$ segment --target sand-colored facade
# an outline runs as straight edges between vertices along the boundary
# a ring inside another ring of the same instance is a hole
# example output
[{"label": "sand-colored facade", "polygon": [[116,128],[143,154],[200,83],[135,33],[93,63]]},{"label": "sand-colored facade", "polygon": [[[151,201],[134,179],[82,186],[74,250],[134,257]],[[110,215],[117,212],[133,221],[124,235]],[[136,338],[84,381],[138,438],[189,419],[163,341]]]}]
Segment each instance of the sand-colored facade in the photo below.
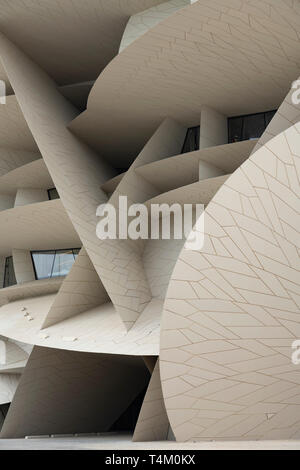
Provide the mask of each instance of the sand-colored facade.
[{"label": "sand-colored facade", "polygon": [[[291,362],[293,340],[300,339],[299,313],[300,303],[300,102],[290,85],[300,77],[300,3],[283,0],[168,0],[45,1],[45,8],[33,0],[14,1],[14,8],[0,0],[0,78],[6,85],[6,103],[0,106],[0,406],[12,403],[1,425],[0,438],[116,431],[130,429],[134,441],[174,440],[178,441],[300,439],[299,367]],[[187,250],[183,240],[98,239],[96,232],[98,205],[108,203],[119,210],[119,196],[127,196],[129,204],[204,204],[204,246],[198,250]],[[35,253],[58,253],[65,250],[77,251],[71,268],[66,273],[38,278]],[[262,133],[230,138],[230,118],[250,115],[265,117]],[[183,151],[190,131],[197,134],[197,147]],[[13,269],[15,281],[7,285],[8,269]],[[54,189],[58,198],[50,197]]]}]

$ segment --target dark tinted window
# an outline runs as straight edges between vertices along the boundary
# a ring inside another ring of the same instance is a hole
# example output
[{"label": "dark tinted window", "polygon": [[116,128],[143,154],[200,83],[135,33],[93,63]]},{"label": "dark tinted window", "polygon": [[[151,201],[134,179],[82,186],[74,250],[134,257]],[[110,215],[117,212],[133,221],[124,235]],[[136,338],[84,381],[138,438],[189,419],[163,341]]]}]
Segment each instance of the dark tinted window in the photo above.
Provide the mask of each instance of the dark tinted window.
[{"label": "dark tinted window", "polygon": [[8,257],[7,257],[5,261],[5,265],[4,278],[3,287],[8,287],[16,284],[15,271],[14,272],[13,260],[12,256]]},{"label": "dark tinted window", "polygon": [[251,115],[247,116],[244,118],[243,127],[243,140],[247,140],[259,138],[263,133],[265,129],[265,119],[264,114],[259,114],[255,115]]},{"label": "dark tinted window", "polygon": [[59,197],[59,195],[56,188],[52,188],[48,190],[48,196],[49,200],[58,199]]},{"label": "dark tinted window", "polygon": [[181,153],[185,153],[194,151],[199,149],[200,130],[200,126],[196,126],[198,127],[193,127],[188,129],[186,135]]},{"label": "dark tinted window", "polygon": [[272,119],[276,111],[269,111],[267,112],[247,115],[228,118],[228,139],[229,143],[247,140],[260,138]]},{"label": "dark tinted window", "polygon": [[276,112],[277,111],[270,111],[265,113],[266,126],[268,126],[274,116]]},{"label": "dark tinted window", "polygon": [[59,250],[53,250],[37,252],[31,252],[35,271],[36,279],[42,279],[54,277],[67,275],[71,268],[80,250],[76,248],[77,249]]}]

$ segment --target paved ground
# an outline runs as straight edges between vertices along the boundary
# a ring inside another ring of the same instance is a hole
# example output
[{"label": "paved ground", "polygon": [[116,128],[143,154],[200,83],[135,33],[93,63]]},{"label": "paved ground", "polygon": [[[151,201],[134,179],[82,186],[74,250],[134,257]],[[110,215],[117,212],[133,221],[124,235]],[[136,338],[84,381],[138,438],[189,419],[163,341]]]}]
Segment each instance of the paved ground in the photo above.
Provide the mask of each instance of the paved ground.
[{"label": "paved ground", "polygon": [[209,442],[187,443],[162,442],[135,443],[131,442],[131,436],[126,434],[111,434],[92,437],[71,437],[49,438],[23,439],[0,439],[0,450],[60,450],[95,450],[99,449],[120,450],[202,450],[223,450],[227,449],[238,450],[300,450],[300,441],[254,441],[236,442],[238,441],[222,442],[217,441]]}]

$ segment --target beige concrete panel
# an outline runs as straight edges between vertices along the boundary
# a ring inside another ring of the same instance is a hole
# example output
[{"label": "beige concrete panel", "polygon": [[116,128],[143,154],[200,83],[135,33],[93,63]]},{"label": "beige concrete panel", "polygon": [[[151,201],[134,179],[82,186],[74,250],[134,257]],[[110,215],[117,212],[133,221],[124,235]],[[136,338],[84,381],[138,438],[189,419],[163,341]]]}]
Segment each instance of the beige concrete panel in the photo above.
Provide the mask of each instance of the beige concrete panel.
[{"label": "beige concrete panel", "polygon": [[207,106],[201,106],[200,131],[200,139],[199,148],[202,149],[228,143],[228,134],[227,117],[213,109]]},{"label": "beige concrete panel", "polygon": [[[22,299],[21,302],[20,313],[24,305],[23,299],[52,294],[58,291],[63,280],[63,276],[61,277],[51,278],[47,279],[37,280],[30,282],[26,282],[21,284],[17,284],[9,287],[3,288],[0,293],[0,305],[3,305]],[[22,316],[23,315],[27,312],[23,312]],[[6,335],[9,337],[11,335]]]},{"label": "beige concrete panel", "polygon": [[[41,159],[41,155],[37,152],[30,152],[23,150],[17,150],[9,148],[0,147],[0,166],[1,188],[2,192],[2,180],[3,182],[3,192],[6,192],[5,183],[5,179],[2,179],[3,176],[12,171],[27,164],[36,160]],[[24,169],[26,174],[25,167]]]},{"label": "beige concrete panel", "polygon": [[[55,299],[55,295],[51,294],[50,287],[54,285],[54,279],[23,284],[13,288],[2,289],[3,294],[8,293],[10,298],[0,298],[2,306],[0,310],[0,334],[13,340],[28,344],[76,351],[115,354],[121,354],[143,356],[157,356],[159,351],[160,322],[163,304],[162,300],[154,299],[150,302],[133,327],[128,333],[121,319],[111,303],[102,304],[75,316],[68,318],[42,330],[43,325]],[[47,295],[47,287],[50,292]]]},{"label": "beige concrete panel", "polygon": [[12,208],[1,212],[0,213],[1,239],[0,240],[0,255],[7,256],[11,253],[12,247],[20,249],[32,249],[37,250],[60,249],[81,246],[81,242],[71,223],[69,218],[59,199]]},{"label": "beige concrete panel", "polygon": [[[166,118],[154,133],[129,169],[123,177],[108,202],[118,209],[119,207],[119,196],[126,195],[128,199],[128,205],[135,203],[142,203],[148,199],[159,194],[159,191],[154,183],[148,183],[145,179],[135,172],[135,168],[176,153],[181,149],[186,132],[185,128],[170,118]],[[126,293],[118,292],[119,301],[116,305],[128,330],[129,330],[152,297],[151,291],[144,268],[142,259],[142,255],[145,243],[141,240],[113,240],[109,243],[117,249],[122,246],[122,255],[120,259],[122,263],[121,267],[126,266],[126,270],[122,269],[121,273],[124,275],[126,282],[125,287],[131,287]],[[121,306],[128,304],[130,296],[134,297],[138,296],[138,303],[136,313],[127,311]]]},{"label": "beige concrete panel", "polygon": [[[24,114],[27,119],[63,203],[109,295],[127,326],[131,326],[143,309],[146,302],[150,300],[138,256],[128,241],[110,240],[99,240],[96,235],[96,225],[98,221],[96,215],[96,210],[99,204],[106,202],[106,195],[99,187],[113,173],[107,165],[97,154],[84,145],[66,129],[66,125],[76,114],[74,109],[58,92],[53,82],[6,38],[2,35],[1,42],[1,56],[10,77]],[[128,278],[127,273],[119,272],[121,259],[132,262],[132,270]],[[36,95],[36,89],[40,90],[38,101]],[[132,288],[132,283],[138,286]]]},{"label": "beige concrete panel", "polygon": [[43,189],[21,188],[20,187],[17,191],[15,200],[14,207],[23,206],[30,204],[46,201],[50,200],[49,199],[48,195],[47,190]]},{"label": "beige concrete panel", "polygon": [[210,178],[219,176],[224,175],[224,171],[220,169],[215,167],[209,163],[200,160],[199,163],[199,176],[198,178],[201,182],[201,180],[205,180]]},{"label": "beige concrete panel", "polygon": [[[3,347],[4,344],[4,349],[5,353],[0,355],[0,378],[4,374],[17,374],[22,372],[27,362],[29,355],[17,344],[10,340],[6,338],[0,337],[0,341]],[[0,387],[0,394],[1,392],[1,385]]]},{"label": "beige concrete panel", "polygon": [[143,255],[143,262],[145,271],[152,295],[154,298],[158,298],[164,300],[171,275],[181,250],[186,239],[178,240],[172,238],[168,240],[159,239],[157,240],[151,239],[147,240],[147,241]]},{"label": "beige concrete panel", "polygon": [[[17,341],[13,341],[16,345],[20,347],[28,356],[31,354],[33,347],[32,345]],[[10,341],[12,340],[7,340]]]},{"label": "beige concrete panel", "polygon": [[0,374],[0,404],[4,404],[9,403],[12,401],[20,379],[20,375],[16,374]]},{"label": "beige concrete panel", "polygon": [[6,91],[5,95],[7,96],[13,94],[13,91],[6,73],[0,61],[0,78],[5,84],[5,91]]},{"label": "beige concrete panel", "polygon": [[[300,105],[293,102],[292,98],[296,88],[291,87],[286,97],[282,103],[279,107],[276,113],[263,134],[257,143],[253,150],[254,153],[257,150],[271,139],[280,133],[287,129],[292,125],[300,121]],[[297,79],[300,80],[300,77]]]},{"label": "beige concrete panel", "polygon": [[60,322],[100,305],[109,302],[109,297],[84,248],[82,248],[68,274],[64,280],[42,327],[46,328]]},{"label": "beige concrete panel", "polygon": [[110,179],[103,184],[101,185],[101,189],[107,194],[110,196],[111,196],[113,192],[114,192],[124,175],[124,173],[122,173]]},{"label": "beige concrete panel", "polygon": [[169,427],[169,422],[165,407],[162,393],[159,366],[159,361],[158,359],[152,374],[140,412],[132,440],[135,442],[156,441],[166,440],[167,438]]},{"label": "beige concrete panel", "polygon": [[[152,6],[163,2],[164,0],[91,0],[86,1],[78,0],[44,0],[40,2],[32,0],[1,1],[0,30],[14,42],[60,84],[70,84],[82,81],[95,79],[108,62],[117,54],[122,35],[129,17]],[[0,69],[0,78],[8,80],[5,72]]]},{"label": "beige concrete panel", "polygon": [[[160,239],[156,240],[150,239],[146,241],[143,257],[143,264],[151,291],[153,297],[164,300],[165,296],[174,267],[186,239],[183,237],[180,241],[172,238],[169,240]],[[208,204],[211,199],[222,185],[228,176],[223,177],[220,179],[210,177],[215,174],[223,173],[207,163],[200,160],[199,169],[202,177],[209,177],[206,180],[196,183],[178,188],[175,190],[164,193],[157,197],[146,203],[150,209],[150,203],[159,204],[167,202],[170,204],[175,203],[185,204],[186,203],[199,203]]]},{"label": "beige concrete panel", "polygon": [[248,140],[240,142],[218,146],[178,155],[156,161],[136,168],[135,171],[141,175],[145,179],[151,183],[155,183],[156,187],[162,192],[168,191],[195,182],[199,180],[199,170],[201,162],[211,165],[224,173],[231,173],[247,159],[256,143],[257,142]]},{"label": "beige concrete panel", "polygon": [[[26,122],[23,115],[15,95],[6,97],[6,105],[0,105],[0,140],[2,148],[9,148],[9,151],[6,150],[4,155],[8,153],[12,153],[12,155],[18,155],[17,150],[25,151],[24,160],[31,153],[35,154],[38,150],[37,146]],[[1,156],[2,150],[0,151],[0,161],[2,160]]]},{"label": "beige concrete panel", "polygon": [[134,162],[131,168],[137,168],[144,165],[176,155],[180,153],[183,145],[187,130],[187,128],[175,120],[168,117],[162,120],[153,134],[144,146],[142,150]]},{"label": "beige concrete panel", "polygon": [[6,172],[3,176],[0,176],[0,183],[1,193],[10,194],[16,194],[16,192],[19,188],[28,189],[42,189],[46,190],[54,187],[54,184],[45,164],[42,158],[39,159],[14,168],[10,171]]},{"label": "beige concrete panel", "polygon": [[217,439],[290,439],[298,437],[300,418],[299,395],[299,367],[292,363],[293,341],[299,338],[299,270],[299,234],[300,230],[299,207],[299,168],[300,128],[298,123],[272,139],[248,159],[223,185],[206,209],[204,222],[205,238],[203,249],[196,251],[183,250],[173,272],[164,307],[161,340],[161,374],[164,397],[170,423],[178,441]]},{"label": "beige concrete panel", "polygon": [[218,190],[224,183],[230,175],[226,175],[213,178],[209,178],[201,181],[184,186],[178,188],[161,194],[147,201],[146,204],[149,208],[151,204],[159,204],[166,203],[171,204],[176,203],[181,204],[197,203],[205,205],[209,203],[212,198]]},{"label": "beige concrete panel", "polygon": [[190,0],[170,0],[158,5],[150,8],[146,10],[131,16],[127,24],[123,34],[122,39],[120,44],[119,53],[139,37],[163,20],[181,8],[191,3]]},{"label": "beige concrete panel", "polygon": [[142,359],[128,356],[110,355],[98,355],[35,347],[31,355],[8,413],[1,432],[1,438],[23,437],[29,435],[76,433],[108,431],[111,426],[126,409],[147,383],[149,374]]},{"label": "beige concrete panel", "polygon": [[30,251],[28,250],[13,249],[12,252],[13,262],[16,280],[17,284],[21,284],[25,282],[30,282],[35,280],[35,276],[33,264]]},{"label": "beige concrete panel", "polygon": [[228,4],[216,1],[212,7],[207,0],[200,0],[175,13],[151,29],[131,44],[109,63],[96,82],[89,96],[87,110],[75,119],[69,127],[79,136],[115,162],[121,162],[126,154],[131,158],[136,155],[164,116],[171,116],[188,127],[198,125],[201,107],[205,105],[226,116],[231,116],[276,109],[285,97],[293,80],[299,75],[300,65],[299,39],[300,17],[298,2],[285,2],[281,0],[263,0],[253,6],[246,0]]},{"label": "beige concrete panel", "polygon": [[4,194],[0,194],[0,211],[5,211],[5,210],[13,208],[14,206],[15,197],[11,195]]}]

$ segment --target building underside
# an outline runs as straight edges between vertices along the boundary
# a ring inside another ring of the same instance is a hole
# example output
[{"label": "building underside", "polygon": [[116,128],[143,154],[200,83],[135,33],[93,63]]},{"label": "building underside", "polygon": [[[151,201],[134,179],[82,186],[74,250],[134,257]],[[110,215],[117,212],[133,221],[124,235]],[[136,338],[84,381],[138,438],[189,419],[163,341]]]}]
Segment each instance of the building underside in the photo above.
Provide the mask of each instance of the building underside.
[{"label": "building underside", "polygon": [[[291,85],[300,78],[300,4],[299,0],[46,0],[0,0],[0,80],[5,84],[0,113],[0,438],[130,431],[134,441],[171,441],[300,439],[300,367],[292,363],[292,343],[300,338],[300,96]],[[98,239],[96,207],[109,202],[118,210],[119,196],[127,196],[130,203],[155,204],[204,204],[204,246],[198,250],[186,250],[184,240]]]}]

